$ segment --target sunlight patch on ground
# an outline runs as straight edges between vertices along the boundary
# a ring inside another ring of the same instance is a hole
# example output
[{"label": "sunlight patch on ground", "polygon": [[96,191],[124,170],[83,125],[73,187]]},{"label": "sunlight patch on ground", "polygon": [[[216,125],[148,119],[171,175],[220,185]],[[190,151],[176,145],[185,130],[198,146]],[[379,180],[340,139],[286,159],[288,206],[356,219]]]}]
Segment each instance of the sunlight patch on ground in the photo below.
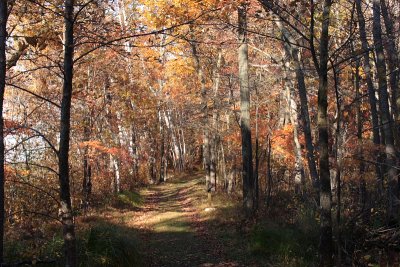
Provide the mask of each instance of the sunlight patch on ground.
[{"label": "sunlight patch on ground", "polygon": [[167,212],[158,214],[147,221],[148,224],[153,226],[154,233],[155,232],[191,232],[191,230],[184,213],[178,212],[174,212],[170,211],[172,212]]}]

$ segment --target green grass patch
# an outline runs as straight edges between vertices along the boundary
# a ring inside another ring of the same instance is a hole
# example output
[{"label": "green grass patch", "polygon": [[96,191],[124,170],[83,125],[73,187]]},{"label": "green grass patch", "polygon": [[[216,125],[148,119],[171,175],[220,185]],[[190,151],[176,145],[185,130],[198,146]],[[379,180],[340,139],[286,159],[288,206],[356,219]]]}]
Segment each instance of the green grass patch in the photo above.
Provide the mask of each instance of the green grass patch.
[{"label": "green grass patch", "polygon": [[144,201],[142,196],[139,193],[135,192],[128,191],[120,193],[116,196],[114,205],[118,207],[132,208],[136,208],[141,207]]},{"label": "green grass patch", "polygon": [[250,250],[252,254],[271,259],[275,264],[275,266],[312,266],[316,263],[317,257],[318,233],[318,228],[300,227],[297,225],[282,225],[270,224],[268,225],[258,226],[253,230],[250,241]]},{"label": "green grass patch", "polygon": [[131,230],[123,229],[114,225],[98,225],[93,227],[86,233],[86,237],[81,244],[83,253],[80,257],[81,259],[81,266],[119,266],[123,267],[134,266],[140,266],[139,257],[137,250],[137,243],[134,234]]}]

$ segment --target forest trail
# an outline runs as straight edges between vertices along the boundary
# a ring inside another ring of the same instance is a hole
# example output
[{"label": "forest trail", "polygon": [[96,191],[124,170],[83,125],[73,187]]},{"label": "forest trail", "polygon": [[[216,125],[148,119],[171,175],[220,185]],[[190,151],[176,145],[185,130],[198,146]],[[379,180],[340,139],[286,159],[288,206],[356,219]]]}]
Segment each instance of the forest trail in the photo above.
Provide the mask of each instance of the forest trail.
[{"label": "forest trail", "polygon": [[128,227],[138,230],[139,246],[139,251],[142,258],[143,266],[252,266],[259,266],[248,261],[250,257],[245,256],[246,251],[243,247],[243,240],[231,224],[233,235],[229,235],[226,231],[230,228],[223,224],[218,227],[212,220],[218,211],[218,207],[212,211],[205,211],[207,204],[205,199],[204,186],[201,174],[190,176],[158,185],[150,186],[140,191],[143,201],[138,210],[127,214],[130,218],[126,222]]}]

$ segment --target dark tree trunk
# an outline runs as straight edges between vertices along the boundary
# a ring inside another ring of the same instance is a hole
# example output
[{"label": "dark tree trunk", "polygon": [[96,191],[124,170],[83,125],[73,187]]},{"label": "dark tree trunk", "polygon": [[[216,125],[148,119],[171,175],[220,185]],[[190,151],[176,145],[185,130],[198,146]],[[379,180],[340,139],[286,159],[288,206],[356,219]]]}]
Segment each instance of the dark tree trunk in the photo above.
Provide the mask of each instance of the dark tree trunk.
[{"label": "dark tree trunk", "polygon": [[331,0],[325,0],[323,5],[322,24],[322,28],[320,40],[320,59],[318,71],[319,77],[318,100],[318,122],[319,144],[319,161],[320,183],[320,242],[319,246],[320,258],[320,266],[333,266],[333,262],[332,258],[333,254],[332,233],[331,202],[331,186],[329,164],[329,140],[328,115],[327,111],[328,105],[328,68],[327,68],[329,48],[329,27],[330,21],[329,19],[332,2]]},{"label": "dark tree trunk", "polygon": [[381,5],[382,17],[383,17],[386,30],[385,46],[387,54],[387,60],[389,71],[389,83],[392,95],[391,98],[391,107],[393,111],[395,120],[394,137],[397,145],[399,145],[400,139],[399,133],[400,123],[400,105],[399,82],[399,70],[398,51],[396,48],[395,30],[394,28],[393,21],[389,13],[386,1],[384,0],[380,0]]},{"label": "dark tree trunk", "polygon": [[270,205],[271,199],[271,194],[273,185],[272,168],[272,159],[271,161],[272,149],[271,140],[268,136],[267,139],[267,145],[266,154],[267,168],[266,179],[267,177],[266,184],[267,188],[266,189],[266,203],[267,209]]},{"label": "dark tree trunk", "polygon": [[238,52],[239,72],[240,96],[241,119],[240,123],[242,139],[242,165],[243,193],[243,204],[246,214],[248,217],[252,216],[255,207],[254,202],[254,179],[253,175],[252,152],[251,130],[250,125],[250,90],[249,85],[248,62],[247,26],[247,4],[242,4],[238,7],[239,39],[239,48]]},{"label": "dark tree trunk", "polygon": [[[82,187],[83,199],[83,210],[86,212],[89,207],[90,203],[90,198],[92,187],[91,176],[92,172],[91,169],[91,165],[89,157],[89,149],[88,145],[85,145],[84,151],[83,168],[83,183]],[[84,141],[87,142],[90,140],[91,118],[86,116],[84,124]]]},{"label": "dark tree trunk", "polygon": [[257,98],[256,109],[256,118],[255,145],[255,163],[254,180],[255,186],[254,184],[255,196],[255,208],[258,209],[259,203],[259,168],[260,164],[259,141],[259,122],[258,124],[259,116],[259,109],[258,104],[259,106],[258,99]]},{"label": "dark tree trunk", "polygon": [[3,108],[4,94],[5,90],[6,72],[6,48],[7,32],[6,28],[7,24],[8,10],[7,0],[1,0],[0,3],[0,266],[4,261],[3,255],[4,247],[4,232],[5,210],[4,206],[5,192],[4,190],[5,178],[4,166],[5,162],[4,151],[5,153],[4,142],[4,127]]},{"label": "dark tree trunk", "polygon": [[398,189],[397,184],[396,155],[394,144],[394,138],[392,128],[393,124],[389,109],[389,99],[387,87],[386,68],[384,50],[383,51],[381,20],[380,17],[381,12],[379,0],[373,0],[373,36],[376,55],[377,76],[379,88],[379,105],[383,131],[385,139],[385,145],[386,161],[388,176],[388,195],[387,218],[389,223],[395,222],[397,215],[397,193]]},{"label": "dark tree trunk", "polygon": [[[375,95],[375,91],[372,78],[369,52],[365,52],[363,58],[363,65],[367,83],[369,104],[370,104],[371,118],[372,123],[373,143],[378,147],[380,143],[379,122],[377,108],[377,101]],[[356,0],[355,2],[356,4],[357,14],[360,36],[362,48],[363,51],[367,51],[369,48],[366,32],[365,19],[363,13],[361,4],[361,0]],[[382,187],[383,176],[381,168],[378,162],[375,166],[375,170],[377,178],[378,190],[381,191]],[[377,162],[381,161],[379,155],[377,158]]]},{"label": "dark tree trunk", "polygon": [[70,191],[69,160],[70,132],[70,123],[71,111],[73,71],[74,37],[74,32],[73,28],[74,24],[74,17],[73,13],[74,7],[74,0],[65,0],[64,23],[65,21],[64,44],[64,72],[63,91],[61,107],[60,130],[59,161],[59,175],[61,207],[60,209],[63,228],[64,245],[65,253],[66,266],[71,267],[77,266],[76,247],[74,224],[74,220],[72,210]]}]

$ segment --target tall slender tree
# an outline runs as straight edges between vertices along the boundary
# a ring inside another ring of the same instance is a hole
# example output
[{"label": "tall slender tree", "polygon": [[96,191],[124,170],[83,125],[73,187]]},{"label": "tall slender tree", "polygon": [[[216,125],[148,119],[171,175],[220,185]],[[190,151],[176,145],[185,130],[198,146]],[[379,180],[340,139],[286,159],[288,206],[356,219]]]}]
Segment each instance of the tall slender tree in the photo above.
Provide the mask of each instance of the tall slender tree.
[{"label": "tall slender tree", "polygon": [[398,204],[396,202],[398,189],[397,184],[396,155],[396,151],[394,146],[393,123],[390,112],[389,105],[389,98],[386,73],[386,67],[383,43],[382,38],[381,13],[380,0],[373,0],[373,35],[376,57],[377,77],[378,81],[379,107],[383,132],[385,143],[386,164],[388,173],[388,197],[387,216],[388,222],[393,222],[397,216],[397,208]]},{"label": "tall slender tree", "polygon": [[248,5],[243,1],[238,8],[238,17],[239,29],[238,33],[239,45],[238,55],[239,69],[240,100],[241,119],[240,123],[242,139],[242,168],[243,190],[243,204],[247,216],[251,216],[254,210],[254,183],[252,157],[252,148],[250,118],[250,90],[249,86],[248,59],[247,20],[247,11]]},{"label": "tall slender tree", "polygon": [[328,69],[329,47],[329,37],[330,13],[332,2],[331,0],[325,0],[323,4],[322,23],[319,54],[319,67],[317,67],[319,77],[318,100],[318,123],[319,145],[319,160],[320,182],[320,242],[319,246],[320,258],[320,266],[333,266],[332,222],[331,213],[331,186],[329,164],[329,140],[328,109]]},{"label": "tall slender tree", "polygon": [[[357,18],[359,27],[359,31],[362,49],[366,52],[363,55],[363,65],[367,84],[368,92],[368,96],[371,114],[372,129],[373,139],[373,143],[378,147],[380,143],[379,122],[377,107],[377,101],[375,95],[375,90],[372,77],[371,70],[370,58],[369,48],[366,31],[365,20],[361,4],[361,0],[357,0],[355,1],[357,13]],[[382,189],[383,176],[378,162],[375,166],[375,170],[377,178],[378,184],[378,188]]]},{"label": "tall slender tree", "polygon": [[60,141],[58,154],[59,166],[60,200],[61,219],[63,226],[63,232],[65,255],[66,266],[71,267],[77,266],[75,231],[71,200],[70,189],[69,160],[70,139],[71,117],[71,108],[73,84],[74,48],[74,0],[65,0],[64,5],[64,53],[63,84],[60,123]]}]

